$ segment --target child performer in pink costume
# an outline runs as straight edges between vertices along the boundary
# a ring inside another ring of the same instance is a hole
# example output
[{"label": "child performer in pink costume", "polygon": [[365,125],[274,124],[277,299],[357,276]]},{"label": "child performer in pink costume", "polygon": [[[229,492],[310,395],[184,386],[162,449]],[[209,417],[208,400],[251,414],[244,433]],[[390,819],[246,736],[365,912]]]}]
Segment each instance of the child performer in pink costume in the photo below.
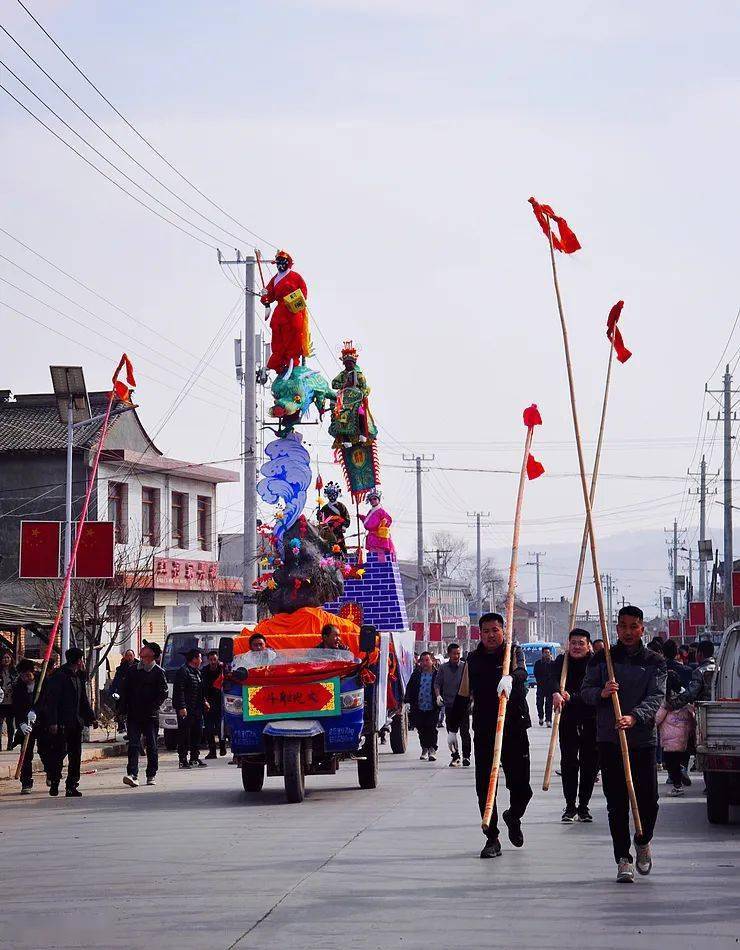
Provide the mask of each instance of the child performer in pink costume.
[{"label": "child performer in pink costume", "polygon": [[359,515],[367,531],[366,540],[366,548],[368,552],[377,552],[379,562],[385,562],[387,555],[391,560],[396,561],[396,551],[390,535],[390,526],[393,520],[389,513],[380,506],[381,494],[375,489],[371,489],[366,497],[372,509],[365,515]]}]

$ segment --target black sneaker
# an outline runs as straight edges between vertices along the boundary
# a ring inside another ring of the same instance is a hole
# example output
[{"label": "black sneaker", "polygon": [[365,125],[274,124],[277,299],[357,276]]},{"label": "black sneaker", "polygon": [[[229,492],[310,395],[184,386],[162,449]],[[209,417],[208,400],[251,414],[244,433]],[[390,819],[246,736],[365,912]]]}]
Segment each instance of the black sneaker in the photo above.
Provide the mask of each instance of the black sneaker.
[{"label": "black sneaker", "polygon": [[428,761],[432,762],[437,760],[436,759],[436,754],[432,751],[430,751],[428,757]]},{"label": "black sneaker", "polygon": [[589,823],[593,822],[593,818],[588,807],[589,806],[579,806],[577,812],[578,820],[585,823]]},{"label": "black sneaker", "polygon": [[190,769],[191,765],[188,761],[184,760],[180,760],[179,763],[179,768],[182,769]]},{"label": "black sneaker", "polygon": [[221,741],[219,747],[219,753],[222,757],[227,755],[227,750],[226,743],[225,741]]},{"label": "black sneaker", "polygon": [[480,859],[488,859],[500,856],[502,852],[500,841],[498,837],[494,839],[488,839],[480,854]]},{"label": "black sneaker", "polygon": [[208,753],[205,757],[205,759],[211,760],[217,758],[217,754],[215,750],[213,750],[208,752]]},{"label": "black sneaker", "polygon": [[65,797],[75,798],[82,797],[82,793],[75,787],[71,788],[67,788],[65,793]]},{"label": "black sneaker", "polygon": [[57,797],[59,793],[59,782],[51,782],[49,786],[49,795],[53,797]]},{"label": "black sneaker", "polygon": [[199,758],[190,761],[189,766],[191,768],[206,768],[208,767],[206,762]]},{"label": "black sneaker", "polygon": [[561,820],[562,823],[574,823],[577,819],[577,810],[573,807],[566,807],[562,815]]},{"label": "black sneaker", "polygon": [[509,840],[515,847],[519,848],[523,846],[524,842],[524,837],[521,828],[521,822],[511,817],[508,810],[503,812],[502,818],[507,827]]},{"label": "black sneaker", "polygon": [[544,720],[541,718],[539,718],[539,726],[543,726],[544,724]]},{"label": "black sneaker", "polygon": [[469,768],[471,763],[469,758],[463,758],[462,762],[462,766],[467,768],[468,766]]},{"label": "black sneaker", "polygon": [[692,781],[686,769],[682,767],[681,772],[681,781],[683,786],[688,787],[692,786]]},{"label": "black sneaker", "polygon": [[551,728],[552,726],[552,721],[550,720],[546,720],[546,726],[547,728]]}]

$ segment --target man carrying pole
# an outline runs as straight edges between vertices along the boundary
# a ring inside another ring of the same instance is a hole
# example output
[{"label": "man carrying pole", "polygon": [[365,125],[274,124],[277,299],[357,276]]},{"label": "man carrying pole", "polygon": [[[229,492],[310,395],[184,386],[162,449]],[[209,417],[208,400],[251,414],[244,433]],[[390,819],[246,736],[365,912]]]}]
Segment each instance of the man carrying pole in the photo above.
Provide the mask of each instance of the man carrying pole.
[{"label": "man carrying pole", "polygon": [[[576,628],[570,631],[568,638],[567,653],[559,656],[550,666],[551,686],[554,691],[553,700],[555,709],[559,716],[559,741],[561,753],[561,770],[565,809],[561,819],[562,823],[589,822],[593,820],[588,806],[592,794],[598,767],[598,759],[596,741],[596,717],[594,709],[583,701],[581,690],[587,667],[592,656],[589,631]],[[566,671],[564,686],[562,674],[564,667]]]},{"label": "man carrying pole", "polygon": [[[608,673],[605,652],[596,657],[587,669],[581,692],[582,701],[596,708],[598,753],[615,859],[618,865],[617,883],[634,883],[634,867],[642,875],[648,875],[652,867],[651,842],[658,812],[655,716],[665,695],[666,670],[663,658],[645,647],[642,640],[644,631],[642,610],[634,606],[625,606],[619,611],[617,627],[618,642],[612,650],[613,678]],[[629,753],[629,760],[643,832],[635,834],[636,861],[633,866],[630,836],[628,791],[619,738],[620,733],[626,734]],[[614,693],[619,695],[622,716],[615,721],[611,700]]]}]

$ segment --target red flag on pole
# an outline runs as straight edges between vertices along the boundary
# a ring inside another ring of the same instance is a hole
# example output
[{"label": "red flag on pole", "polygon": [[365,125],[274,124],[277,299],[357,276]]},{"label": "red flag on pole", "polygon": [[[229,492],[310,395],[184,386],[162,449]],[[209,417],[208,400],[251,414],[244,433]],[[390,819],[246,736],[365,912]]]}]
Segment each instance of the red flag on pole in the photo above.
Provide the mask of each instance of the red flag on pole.
[{"label": "red flag on pole", "polygon": [[[553,248],[567,254],[573,253],[581,248],[579,241],[563,217],[557,215],[549,205],[539,203],[531,196],[529,200],[536,218],[549,240],[551,236]],[[554,222],[557,227],[558,234],[552,232],[550,222]]]},{"label": "red flag on pole", "polygon": [[23,521],[20,526],[20,544],[18,576],[23,579],[58,578],[60,573],[60,549],[61,523],[57,521]]},{"label": "red flag on pole", "polygon": [[79,579],[83,578],[92,579],[109,579],[114,577],[114,522],[87,522],[82,525],[80,542],[75,563],[75,576]]},{"label": "red flag on pole", "polygon": [[625,302],[620,300],[612,307],[608,316],[607,325],[607,337],[613,344],[617,358],[620,363],[625,363],[632,356],[632,352],[625,347],[621,333],[617,325],[619,319]]},{"label": "red flag on pole", "polygon": [[530,453],[527,460],[526,467],[527,477],[529,480],[533,480],[541,476],[545,471],[544,466]]},{"label": "red flag on pole", "polygon": [[537,404],[532,404],[523,411],[523,421],[525,426],[529,429],[537,425],[542,425],[542,419]]},{"label": "red flag on pole", "polygon": [[[127,403],[131,403],[131,394],[136,385],[132,364],[126,353],[124,353],[113,376],[113,385],[115,394],[120,401]],[[126,383],[118,379],[119,375],[125,367]]]}]

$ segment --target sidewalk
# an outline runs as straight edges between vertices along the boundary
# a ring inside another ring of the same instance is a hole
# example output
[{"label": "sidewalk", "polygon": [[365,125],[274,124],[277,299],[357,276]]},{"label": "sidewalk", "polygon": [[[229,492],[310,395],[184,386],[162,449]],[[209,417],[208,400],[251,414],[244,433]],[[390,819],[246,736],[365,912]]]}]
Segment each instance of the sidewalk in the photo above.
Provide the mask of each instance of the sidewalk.
[{"label": "sidewalk", "polygon": [[[125,741],[107,738],[104,730],[100,730],[92,730],[92,741],[83,743],[82,756],[82,764],[105,758],[127,755],[127,745]],[[20,747],[15,747],[11,752],[4,751],[0,752],[0,781],[14,778]],[[33,768],[34,773],[43,771],[41,762],[37,754],[34,755]]]}]

